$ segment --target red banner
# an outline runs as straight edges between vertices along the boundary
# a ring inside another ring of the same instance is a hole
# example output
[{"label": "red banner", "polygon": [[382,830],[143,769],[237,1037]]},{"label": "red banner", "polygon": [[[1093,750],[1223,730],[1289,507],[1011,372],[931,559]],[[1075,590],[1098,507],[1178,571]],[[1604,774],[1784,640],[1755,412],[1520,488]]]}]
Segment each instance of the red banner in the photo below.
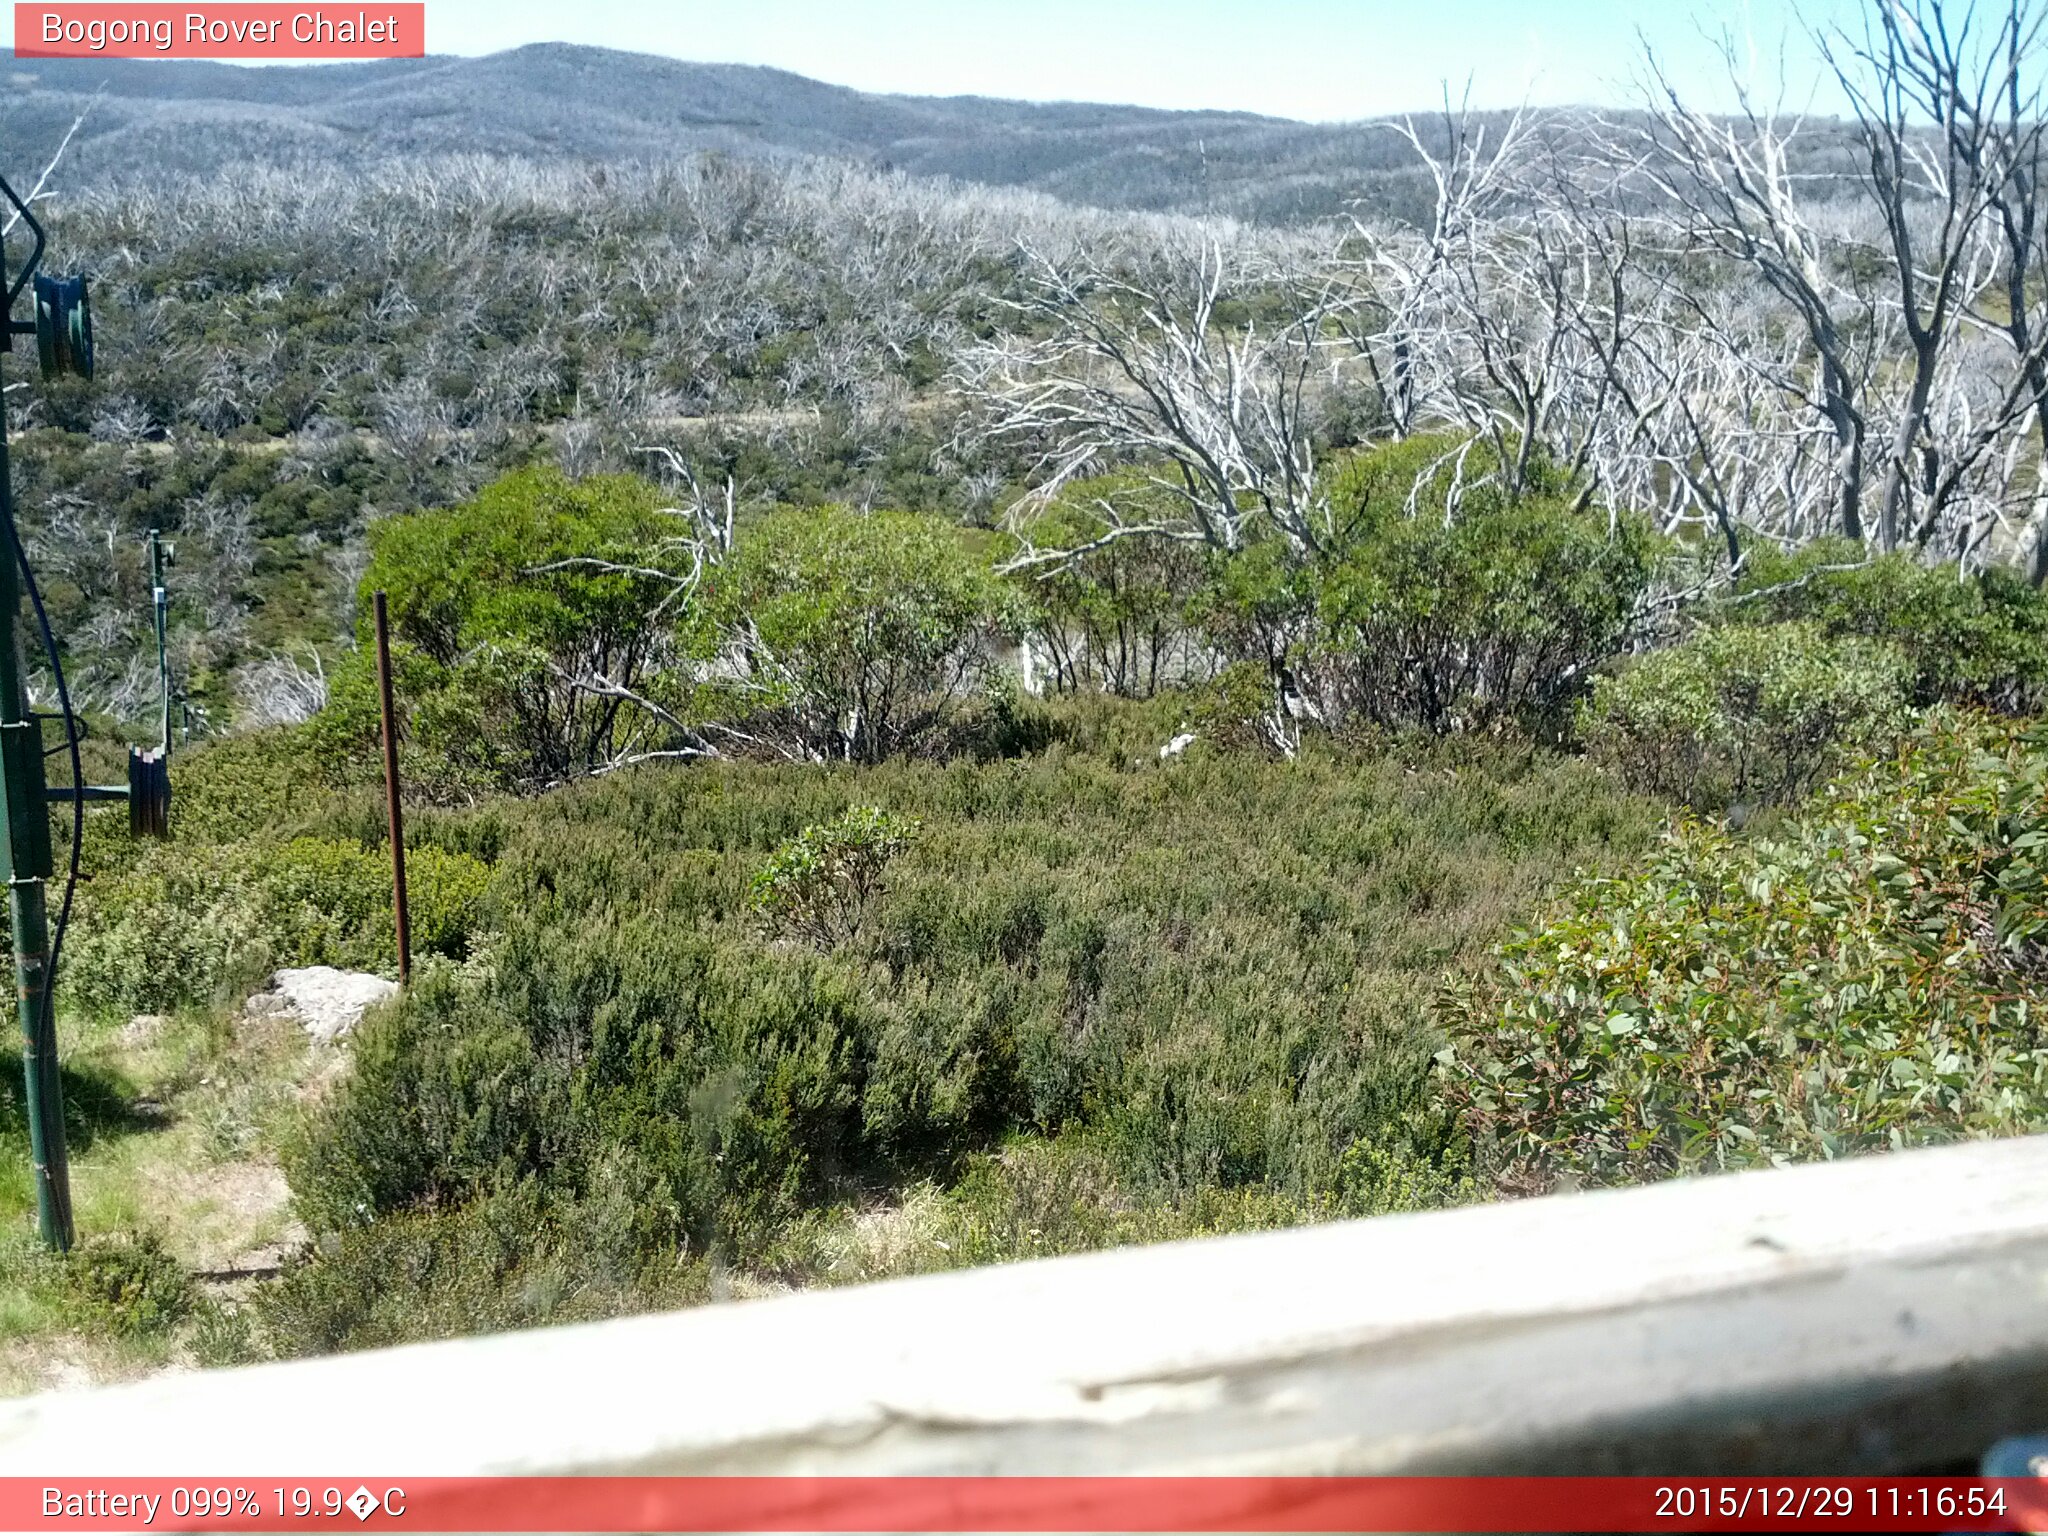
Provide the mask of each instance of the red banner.
[{"label": "red banner", "polygon": [[13,9],[16,58],[91,57],[305,59],[329,59],[425,56],[425,3],[384,3],[374,0],[366,5],[308,5],[241,3],[187,5],[78,3],[37,5],[17,3]]},{"label": "red banner", "polygon": [[2048,1530],[2048,1484],[2036,1479],[1798,1478],[688,1477],[425,1478],[355,1476],[320,1479],[0,1479],[0,1529],[79,1530],[610,1532],[1439,1532],[1852,1531],[1947,1532]]}]

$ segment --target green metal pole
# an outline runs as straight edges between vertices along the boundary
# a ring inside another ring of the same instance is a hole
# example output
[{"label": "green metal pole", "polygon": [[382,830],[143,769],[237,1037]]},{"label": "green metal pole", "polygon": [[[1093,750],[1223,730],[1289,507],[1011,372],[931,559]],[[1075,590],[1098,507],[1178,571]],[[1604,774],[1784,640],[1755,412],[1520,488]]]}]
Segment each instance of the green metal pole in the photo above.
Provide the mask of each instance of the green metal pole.
[{"label": "green metal pole", "polygon": [[19,547],[7,450],[4,405],[0,405],[0,517],[6,521],[4,547],[0,547],[0,811],[4,811],[7,835],[0,843],[0,876],[7,882],[17,987],[17,1011],[23,1039],[26,1104],[41,1240],[60,1253],[72,1245],[73,1229],[61,1085],[53,1012],[45,1007],[48,970],[46,883],[52,871],[41,724],[29,711],[18,638],[22,585],[14,550]]},{"label": "green metal pole", "polygon": [[168,593],[165,578],[164,552],[160,528],[151,528],[148,538],[151,568],[152,595],[159,674],[161,706],[161,728],[160,743],[163,761],[168,762],[171,739],[171,688],[167,654]]}]

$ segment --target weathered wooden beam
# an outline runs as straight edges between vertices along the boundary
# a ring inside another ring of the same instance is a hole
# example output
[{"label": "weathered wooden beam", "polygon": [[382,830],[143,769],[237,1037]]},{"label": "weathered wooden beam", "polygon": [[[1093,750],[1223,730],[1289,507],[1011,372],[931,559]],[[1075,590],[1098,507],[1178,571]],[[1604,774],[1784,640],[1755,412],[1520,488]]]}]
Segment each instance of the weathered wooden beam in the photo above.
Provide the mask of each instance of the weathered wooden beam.
[{"label": "weathered wooden beam", "polygon": [[157,1380],[0,1404],[0,1475],[311,1475],[338,1470],[422,1473],[1362,1473],[1404,1471],[1910,1471],[1967,1465],[1999,1434],[2048,1427],[2048,1138],[2036,1138],[1053,1260],[595,1324]]}]

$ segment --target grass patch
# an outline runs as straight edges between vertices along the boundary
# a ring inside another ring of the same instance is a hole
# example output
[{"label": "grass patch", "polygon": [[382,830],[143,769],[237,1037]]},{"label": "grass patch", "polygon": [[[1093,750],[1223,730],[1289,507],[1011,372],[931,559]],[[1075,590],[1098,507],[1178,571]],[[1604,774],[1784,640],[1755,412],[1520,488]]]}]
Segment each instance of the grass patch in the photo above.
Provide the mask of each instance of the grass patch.
[{"label": "grass patch", "polygon": [[216,1364],[249,1357],[256,1345],[238,1313],[246,1288],[218,1282],[252,1257],[273,1262],[298,1241],[273,1149],[302,1111],[299,1088],[316,1062],[305,1037],[285,1020],[240,1021],[196,1009],[156,1019],[126,1021],[65,1014],[60,1025],[77,1248],[67,1260],[47,1254],[39,1245],[18,1067],[9,1066],[0,1095],[0,1390],[11,1393],[130,1377],[177,1364]]}]

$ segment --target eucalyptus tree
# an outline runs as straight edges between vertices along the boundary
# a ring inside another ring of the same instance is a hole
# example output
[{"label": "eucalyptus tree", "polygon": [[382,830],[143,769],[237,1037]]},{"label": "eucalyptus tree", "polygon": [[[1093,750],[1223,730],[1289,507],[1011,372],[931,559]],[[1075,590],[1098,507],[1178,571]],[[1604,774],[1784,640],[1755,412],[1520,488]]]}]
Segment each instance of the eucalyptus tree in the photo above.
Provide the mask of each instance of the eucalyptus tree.
[{"label": "eucalyptus tree", "polygon": [[1083,547],[1025,551],[1020,566],[1062,562],[1114,540],[1138,536],[1182,541],[1232,553],[1269,534],[1302,558],[1327,548],[1339,533],[1318,480],[1317,419],[1331,375],[1353,348],[1335,319],[1359,302],[1354,280],[1293,242],[1253,239],[1234,229],[1179,230],[1155,246],[1074,241],[1058,254],[1032,244],[1020,245],[1017,286],[997,300],[1012,327],[964,351],[955,381],[979,415],[976,439],[1021,447],[1035,462],[1039,495],[1105,468],[1134,463],[1152,514],[1133,522],[1115,500],[1102,502],[1102,530]]},{"label": "eucalyptus tree", "polygon": [[[1827,489],[1836,530],[1886,551],[1940,541],[1949,553],[1981,559],[1998,531],[2024,547],[2036,581],[2048,574],[2048,497],[2037,491],[2024,533],[2012,530],[2013,482],[2022,465],[2013,434],[2031,429],[2048,445],[2048,344],[2044,344],[2039,212],[2041,12],[2035,1],[1906,0],[1866,6],[1860,28],[1818,28],[1812,34],[1833,85],[1847,105],[1848,163],[1838,170],[1801,169],[1801,139],[1839,128],[1800,117],[1785,121],[1749,94],[1729,40],[1721,47],[1741,110],[1718,118],[1683,100],[1654,53],[1647,55],[1652,109],[1643,124],[1613,138],[1612,154],[1655,193],[1651,216],[1667,233],[1675,271],[1702,253],[1753,279],[1771,306],[1746,335],[1697,302],[1700,328],[1755,371],[1770,393],[1825,423],[1832,447]],[[1781,532],[1800,533],[1807,433],[1765,416],[1788,494]],[[1677,295],[1695,303],[1703,287],[1696,276]],[[1797,347],[1770,344],[1779,330],[1790,330]]]},{"label": "eucalyptus tree", "polygon": [[1833,77],[1849,101],[1862,152],[1860,192],[1880,220],[1893,306],[1903,335],[1903,392],[1893,408],[1881,487],[1877,543],[1891,551],[1910,530],[1924,542],[1975,461],[2010,423],[2023,392],[2008,391],[2006,403],[1960,437],[1938,433],[1937,384],[1956,390],[1963,376],[1945,365],[1965,341],[1964,317],[1992,294],[2001,252],[1992,204],[2016,141],[2039,131],[2023,117],[2002,122],[1999,106],[2022,87],[2038,23],[2019,0],[1998,11],[1989,34],[1976,28],[1981,13],[1971,4],[1953,17],[1942,0],[1867,7],[1861,33],[1820,32],[1819,41]]},{"label": "eucalyptus tree", "polygon": [[1880,281],[1869,262],[1840,260],[1815,188],[1796,167],[1795,150],[1809,126],[1803,116],[1784,121],[1752,93],[1738,65],[1732,40],[1723,39],[1722,51],[1740,108],[1732,117],[1717,116],[1684,99],[1655,53],[1645,50],[1651,107],[1641,127],[1616,149],[1657,195],[1656,214],[1675,260],[1702,254],[1757,281],[1778,303],[1805,343],[1787,371],[1777,352],[1756,360],[1766,383],[1824,421],[1833,439],[1832,503],[1838,531],[1856,540],[1866,537],[1865,462],[1869,449],[1868,388],[1881,363]]}]

